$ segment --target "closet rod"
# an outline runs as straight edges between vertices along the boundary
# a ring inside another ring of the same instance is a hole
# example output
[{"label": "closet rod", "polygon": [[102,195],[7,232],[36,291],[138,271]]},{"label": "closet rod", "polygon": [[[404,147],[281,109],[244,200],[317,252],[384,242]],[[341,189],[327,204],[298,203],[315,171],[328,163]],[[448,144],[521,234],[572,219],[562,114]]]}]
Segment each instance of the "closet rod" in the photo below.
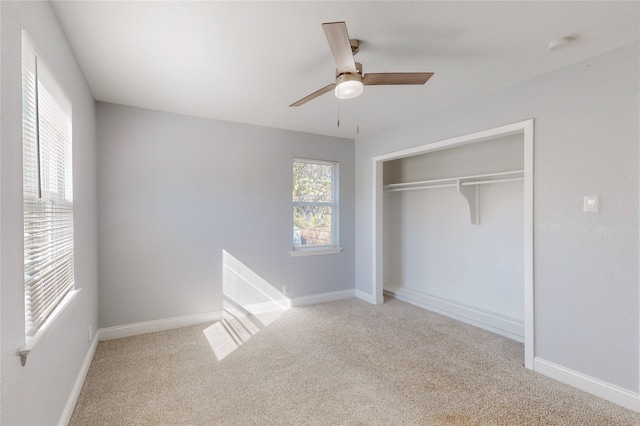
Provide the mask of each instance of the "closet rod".
[{"label": "closet rod", "polygon": [[429,185],[415,186],[411,187],[391,188],[386,189],[386,191],[390,192],[403,191],[418,190],[435,188],[452,187],[457,187],[457,183],[451,183],[451,184]]},{"label": "closet rod", "polygon": [[495,183],[504,182],[515,181],[524,180],[524,178],[522,177],[519,177],[515,178],[500,179],[492,180],[479,181],[471,182],[461,182],[460,184],[464,186],[471,185],[478,185]]},{"label": "closet rod", "polygon": [[[390,188],[386,188],[386,191],[390,192],[403,191],[417,190],[437,188],[450,187],[457,187],[457,183],[453,183],[449,184],[429,185],[417,185],[408,187]],[[478,181],[468,182],[460,182],[460,186],[470,186],[488,184],[504,182],[515,181],[520,181],[525,179],[522,177],[518,177],[514,178],[499,179]]]}]

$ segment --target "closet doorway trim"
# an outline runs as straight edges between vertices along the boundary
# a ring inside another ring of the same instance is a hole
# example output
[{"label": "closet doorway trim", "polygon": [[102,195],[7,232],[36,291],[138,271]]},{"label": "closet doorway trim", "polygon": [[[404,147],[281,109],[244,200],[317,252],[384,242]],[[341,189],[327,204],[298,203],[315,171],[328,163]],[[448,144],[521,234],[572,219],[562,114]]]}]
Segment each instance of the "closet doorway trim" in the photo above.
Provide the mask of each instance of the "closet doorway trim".
[{"label": "closet doorway trim", "polygon": [[418,146],[373,157],[372,179],[373,187],[372,220],[372,294],[376,304],[383,304],[383,162],[426,153],[433,151],[480,142],[511,135],[523,134],[524,148],[524,300],[524,322],[525,336],[524,340],[525,358],[525,367],[533,371],[534,347],[534,303],[533,272],[533,155],[534,119],[524,121]]}]

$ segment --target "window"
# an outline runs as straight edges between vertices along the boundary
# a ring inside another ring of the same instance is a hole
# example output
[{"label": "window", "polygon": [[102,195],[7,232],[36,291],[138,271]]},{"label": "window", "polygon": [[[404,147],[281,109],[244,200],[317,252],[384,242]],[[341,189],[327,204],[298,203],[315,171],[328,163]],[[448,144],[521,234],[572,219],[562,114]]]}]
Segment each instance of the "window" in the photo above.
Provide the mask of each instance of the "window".
[{"label": "window", "polygon": [[69,101],[36,51],[27,34],[23,30],[22,39],[22,99],[23,121],[23,191],[24,213],[24,260],[25,314],[26,336],[33,336],[40,330],[47,319],[74,286],[73,249],[73,196],[72,173],[72,109]]},{"label": "window", "polygon": [[306,251],[314,251],[318,254],[322,254],[339,252],[338,239],[338,163],[334,162],[294,158],[293,163],[293,184],[292,188],[293,204],[293,248],[292,255]]}]

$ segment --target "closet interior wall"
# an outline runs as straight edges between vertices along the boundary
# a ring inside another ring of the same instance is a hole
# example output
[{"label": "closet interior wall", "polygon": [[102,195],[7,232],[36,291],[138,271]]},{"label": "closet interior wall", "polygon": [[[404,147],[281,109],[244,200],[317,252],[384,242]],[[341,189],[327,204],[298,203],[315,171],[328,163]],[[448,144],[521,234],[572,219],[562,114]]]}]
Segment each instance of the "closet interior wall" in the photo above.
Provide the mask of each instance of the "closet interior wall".
[{"label": "closet interior wall", "polygon": [[[520,341],[524,340],[524,195],[522,173],[524,166],[524,147],[522,134],[518,134],[441,150],[385,162],[383,167],[384,199],[384,266],[384,291],[406,301],[456,318]],[[493,183],[474,184],[487,178],[464,179],[459,182],[468,182],[464,188],[477,187],[479,221],[475,225],[470,202],[458,191],[457,178],[484,175],[498,173]],[[410,182],[435,181],[424,185],[411,185]]]}]

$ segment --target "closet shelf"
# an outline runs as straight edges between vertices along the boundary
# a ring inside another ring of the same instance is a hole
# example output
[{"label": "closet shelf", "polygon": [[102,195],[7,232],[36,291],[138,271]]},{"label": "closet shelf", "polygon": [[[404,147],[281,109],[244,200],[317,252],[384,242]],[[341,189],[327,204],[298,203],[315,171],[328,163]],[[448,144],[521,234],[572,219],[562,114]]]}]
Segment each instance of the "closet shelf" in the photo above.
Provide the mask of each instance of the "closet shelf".
[{"label": "closet shelf", "polygon": [[382,188],[387,191],[403,191],[450,187],[456,187],[461,194],[465,197],[469,205],[471,221],[472,224],[480,224],[479,211],[479,186],[485,184],[505,182],[520,180],[524,180],[524,170],[510,171],[487,174],[467,176],[421,181],[391,184],[386,185]]},{"label": "closet shelf", "polygon": [[524,170],[510,171],[486,174],[456,177],[439,179],[399,183],[385,185],[383,188],[388,191],[398,191],[415,190],[436,188],[449,187],[456,187],[459,185],[465,186],[504,182],[518,180],[523,180],[524,176]]}]

